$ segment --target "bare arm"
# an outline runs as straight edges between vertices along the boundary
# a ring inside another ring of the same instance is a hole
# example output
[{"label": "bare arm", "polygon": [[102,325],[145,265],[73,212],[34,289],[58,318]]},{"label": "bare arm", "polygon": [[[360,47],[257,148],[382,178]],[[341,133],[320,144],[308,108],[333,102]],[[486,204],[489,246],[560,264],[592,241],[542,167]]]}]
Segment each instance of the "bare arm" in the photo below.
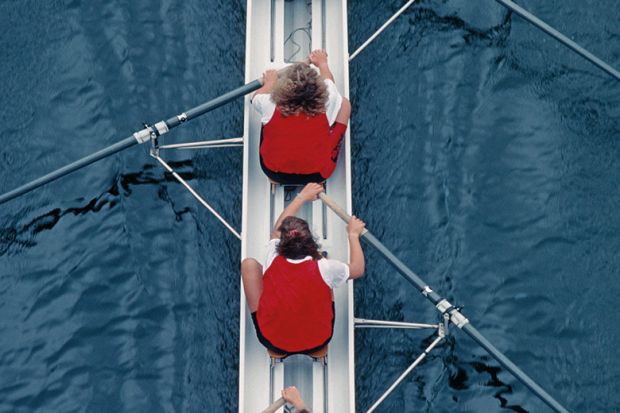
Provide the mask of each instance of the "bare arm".
[{"label": "bare arm", "polygon": [[309,55],[309,59],[311,63],[318,67],[320,74],[323,78],[328,79],[335,81],[333,75],[330,70],[328,65],[327,54],[325,50],[321,49],[316,49]]},{"label": "bare arm", "polygon": [[353,215],[351,220],[347,226],[350,253],[349,274],[349,279],[355,279],[360,278],[363,276],[365,269],[365,260],[362,248],[360,242],[360,237],[365,227],[365,223],[354,216]]},{"label": "bare arm", "polygon": [[280,233],[279,228],[286,217],[295,216],[306,202],[316,200],[319,193],[323,191],[323,186],[316,183],[308,183],[302,190],[283,211],[278,218],[271,233],[271,239],[280,238]]},{"label": "bare arm", "polygon": [[334,77],[332,73],[329,68],[328,64],[326,62],[324,65],[318,66],[320,73],[320,74],[323,78],[333,80],[331,81],[335,82]]},{"label": "bare arm", "polygon": [[282,396],[287,402],[292,404],[298,412],[302,413],[303,412],[309,412],[297,388],[293,386],[287,388],[282,390]]}]

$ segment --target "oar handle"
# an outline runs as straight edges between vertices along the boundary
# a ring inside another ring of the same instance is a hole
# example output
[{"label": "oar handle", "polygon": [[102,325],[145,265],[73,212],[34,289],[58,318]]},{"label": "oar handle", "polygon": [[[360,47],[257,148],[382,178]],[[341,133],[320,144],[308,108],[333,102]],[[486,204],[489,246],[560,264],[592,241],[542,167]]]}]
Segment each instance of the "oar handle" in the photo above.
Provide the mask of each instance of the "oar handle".
[{"label": "oar handle", "polygon": [[333,211],[343,220],[347,223],[349,223],[352,217],[342,208],[331,198],[327,195],[324,192],[319,193],[319,197],[324,203],[326,205]]},{"label": "oar handle", "polygon": [[274,413],[279,409],[284,406],[286,402],[284,399],[285,398],[281,398],[277,400],[271,405],[261,412],[264,413]]},{"label": "oar handle", "polygon": [[[331,198],[327,195],[324,192],[319,193],[319,197],[322,201],[326,205],[337,215],[344,221],[347,223],[351,222],[352,217],[341,207]],[[368,231],[367,229],[363,229],[362,235],[366,234]]]}]

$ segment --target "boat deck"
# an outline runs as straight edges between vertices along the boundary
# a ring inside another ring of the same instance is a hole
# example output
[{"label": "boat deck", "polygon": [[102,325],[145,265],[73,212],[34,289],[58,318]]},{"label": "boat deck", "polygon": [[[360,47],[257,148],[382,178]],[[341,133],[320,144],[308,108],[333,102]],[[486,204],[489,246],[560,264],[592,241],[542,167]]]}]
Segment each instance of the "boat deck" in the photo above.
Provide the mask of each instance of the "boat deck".
[{"label": "boat deck", "polygon": [[[330,343],[326,366],[306,356],[299,355],[290,357],[272,367],[270,359],[264,347],[258,342],[249,312],[241,288],[239,406],[239,412],[260,412],[279,396],[282,388],[293,385],[299,388],[304,399],[314,412],[354,412],[353,295],[353,287],[350,281],[347,286],[334,290],[336,315],[333,339]],[[348,61],[346,1],[304,0],[249,0],[247,5],[246,80],[250,81],[260,77],[266,68],[280,69],[290,62],[305,59],[310,51],[317,48],[326,48],[330,64],[338,88],[344,96],[348,96]],[[248,95],[245,105],[242,246],[242,258],[253,257],[262,262],[273,223],[285,206],[286,188],[279,186],[273,191],[259,164],[260,118],[251,107]],[[308,220],[323,249],[328,252],[330,258],[348,261],[348,244],[344,225],[340,219],[328,212],[319,201],[304,207],[299,216]],[[336,170],[327,183],[327,191],[331,197],[351,211],[349,137],[347,132]]]}]

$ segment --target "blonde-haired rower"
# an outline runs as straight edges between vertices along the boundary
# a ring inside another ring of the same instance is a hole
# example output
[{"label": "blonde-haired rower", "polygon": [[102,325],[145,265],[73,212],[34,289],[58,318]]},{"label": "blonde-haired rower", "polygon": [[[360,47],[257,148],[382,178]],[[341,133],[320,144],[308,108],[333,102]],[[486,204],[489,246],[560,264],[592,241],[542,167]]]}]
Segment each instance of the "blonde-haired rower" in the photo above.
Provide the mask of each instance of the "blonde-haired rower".
[{"label": "blonde-haired rower", "polygon": [[310,63],[319,69],[319,73],[308,63],[297,63],[289,66],[279,78],[276,70],[267,70],[263,76],[263,85],[255,94],[252,100],[252,106],[261,114],[262,130],[260,152],[261,168],[272,181],[284,184],[302,184],[325,181],[334,172],[341,142],[347,127],[351,112],[350,102],[339,93],[328,65],[327,54],[324,50],[315,50],[309,56]]},{"label": "blonde-haired rower", "polygon": [[332,337],[335,314],[332,289],[344,285],[348,280],[362,277],[365,267],[365,261],[359,238],[365,227],[365,223],[353,216],[347,227],[350,257],[348,264],[336,260],[323,258],[314,239],[307,222],[295,216],[305,203],[314,201],[323,188],[320,184],[311,183],[306,185],[296,198],[288,205],[276,221],[267,250],[267,255],[262,265],[255,258],[246,258],[242,261],[241,270],[244,291],[259,342],[272,352],[281,354],[312,353],[325,347]]}]

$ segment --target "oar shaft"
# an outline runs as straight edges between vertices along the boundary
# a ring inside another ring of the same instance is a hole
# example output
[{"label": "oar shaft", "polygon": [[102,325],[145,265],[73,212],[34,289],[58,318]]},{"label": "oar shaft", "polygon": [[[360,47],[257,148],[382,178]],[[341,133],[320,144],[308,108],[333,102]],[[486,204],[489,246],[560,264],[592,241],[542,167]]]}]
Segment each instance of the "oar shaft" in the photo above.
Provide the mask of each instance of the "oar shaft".
[{"label": "oar shaft", "polygon": [[191,120],[217,108],[241,96],[246,95],[259,89],[262,85],[261,81],[257,79],[247,84],[191,109],[183,113],[186,116],[180,115],[169,118],[166,122],[169,129],[171,129],[179,125],[184,122]]},{"label": "oar shaft", "polygon": [[166,133],[171,129],[217,108],[237,98],[245,95],[259,89],[262,85],[261,80],[256,80],[191,109],[177,116],[170,118],[164,122],[160,122],[154,126],[147,127],[116,143],[81,159],[58,169],[39,178],[4,194],[0,195],[0,204],[4,203],[39,187],[86,166],[137,144],[148,141],[150,132],[161,134]]},{"label": "oar shaft", "polygon": [[0,196],[0,205],[30,191],[57,179],[72,172],[125,149],[138,144],[138,142],[133,135],[108,147],[83,158],[56,170],[30,182]]},{"label": "oar shaft", "polygon": [[562,413],[568,413],[568,410],[565,408],[524,372],[494,346],[483,336],[478,331],[475,327],[470,324],[466,324],[461,328],[467,334],[490,354],[503,366],[515,376],[519,380],[550,407],[557,412]]},{"label": "oar shaft", "polygon": [[442,297],[434,291],[429,291],[429,286],[414,272],[400,260],[388,249],[369,231],[367,231],[362,235],[363,239],[371,245],[408,281],[414,285],[421,293],[422,291],[425,296],[433,305],[437,305],[442,299]]},{"label": "oar shaft", "polygon": [[[424,291],[428,285],[416,274],[403,263],[372,234],[366,228],[361,236],[369,243],[389,262],[396,267],[399,272],[420,291]],[[351,216],[339,205],[334,200],[324,193],[320,193],[319,198],[337,215],[344,221],[347,223],[351,220]],[[442,299],[436,292],[432,292],[426,297],[435,305]]]},{"label": "oar shaft", "polygon": [[[498,350],[475,329],[464,316],[445,299],[431,289],[428,285],[389,250],[370,232],[366,231],[361,237],[375,248],[406,280],[410,282],[443,314],[448,314],[451,321],[466,333],[486,350],[515,377],[523,383],[542,400],[557,412],[564,413],[569,412],[503,354]],[[319,193],[320,199],[342,219],[347,223],[352,217],[324,193]]]},{"label": "oar shaft", "polygon": [[521,7],[510,0],[495,0],[500,4],[517,14],[527,21],[554,38],[598,67],[606,72],[617,80],[620,80],[620,72],[566,36],[543,21],[536,16]]},{"label": "oar shaft", "polygon": [[274,403],[264,410],[263,409],[262,413],[274,413],[279,409],[284,406],[286,402],[285,402],[284,398],[277,399]]}]

